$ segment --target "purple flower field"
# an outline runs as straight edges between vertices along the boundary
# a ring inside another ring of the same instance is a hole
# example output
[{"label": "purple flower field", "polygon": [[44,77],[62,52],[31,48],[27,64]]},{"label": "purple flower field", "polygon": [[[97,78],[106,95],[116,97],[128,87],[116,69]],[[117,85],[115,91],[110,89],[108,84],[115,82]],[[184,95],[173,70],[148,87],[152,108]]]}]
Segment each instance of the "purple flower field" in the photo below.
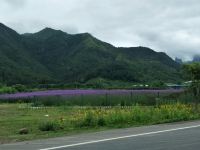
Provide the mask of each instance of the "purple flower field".
[{"label": "purple flower field", "polygon": [[103,95],[107,94],[114,95],[131,94],[129,93],[136,94],[166,94],[179,93],[185,91],[181,89],[168,89],[166,90],[50,90],[44,91],[30,92],[22,93],[8,94],[4,94],[0,95],[0,99],[10,99],[27,98],[39,97],[56,96],[70,96],[87,95]]}]

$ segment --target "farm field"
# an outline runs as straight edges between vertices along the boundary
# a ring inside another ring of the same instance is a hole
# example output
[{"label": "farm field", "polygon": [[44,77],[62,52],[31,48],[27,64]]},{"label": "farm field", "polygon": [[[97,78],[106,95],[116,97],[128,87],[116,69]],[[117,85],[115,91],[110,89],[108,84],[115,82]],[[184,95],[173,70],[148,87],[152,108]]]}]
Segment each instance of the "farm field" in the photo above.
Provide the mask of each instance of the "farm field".
[{"label": "farm field", "polygon": [[62,136],[79,133],[103,130],[114,128],[130,127],[163,123],[189,120],[200,119],[200,113],[197,111],[192,103],[192,98],[190,94],[184,93],[160,94],[144,93],[142,94],[136,94],[132,95],[128,94],[112,95],[105,94],[95,95],[58,96],[39,97],[20,99],[16,99],[0,100],[0,143],[5,143],[28,140]]},{"label": "farm field", "polygon": [[49,90],[43,91],[29,92],[25,92],[10,94],[2,94],[0,95],[0,99],[10,99],[27,98],[39,97],[56,96],[69,96],[86,95],[107,95],[105,94],[114,95],[119,95],[136,94],[165,94],[180,93],[184,91],[183,89],[167,89],[163,90]]}]

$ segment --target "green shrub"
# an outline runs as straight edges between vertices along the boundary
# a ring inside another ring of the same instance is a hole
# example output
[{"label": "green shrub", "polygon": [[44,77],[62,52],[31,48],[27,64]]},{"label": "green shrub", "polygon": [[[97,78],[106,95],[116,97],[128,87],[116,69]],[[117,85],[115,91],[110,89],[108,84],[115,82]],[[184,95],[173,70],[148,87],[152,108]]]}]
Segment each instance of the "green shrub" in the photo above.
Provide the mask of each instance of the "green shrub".
[{"label": "green shrub", "polygon": [[93,127],[97,126],[97,119],[94,113],[93,113],[89,111],[86,115],[82,122],[80,126],[83,127]]},{"label": "green shrub", "polygon": [[26,87],[25,86],[20,84],[15,84],[17,85],[11,86],[15,89],[17,90],[15,91],[22,92],[26,91]]},{"label": "green shrub", "polygon": [[51,121],[46,121],[48,122],[44,122],[39,125],[39,130],[42,131],[56,131],[60,129],[59,124],[57,122]]},{"label": "green shrub", "polygon": [[135,106],[132,111],[132,121],[140,124],[147,123],[151,121],[153,116],[152,114],[152,110],[153,111],[151,107],[143,108],[139,106]]},{"label": "green shrub", "polygon": [[102,116],[98,118],[98,123],[97,121],[98,126],[105,126],[106,125],[106,121],[104,117],[103,118]]},{"label": "green shrub", "polygon": [[0,94],[8,93],[9,94],[17,92],[17,90],[15,88],[11,87],[3,86],[5,87],[0,88]]}]

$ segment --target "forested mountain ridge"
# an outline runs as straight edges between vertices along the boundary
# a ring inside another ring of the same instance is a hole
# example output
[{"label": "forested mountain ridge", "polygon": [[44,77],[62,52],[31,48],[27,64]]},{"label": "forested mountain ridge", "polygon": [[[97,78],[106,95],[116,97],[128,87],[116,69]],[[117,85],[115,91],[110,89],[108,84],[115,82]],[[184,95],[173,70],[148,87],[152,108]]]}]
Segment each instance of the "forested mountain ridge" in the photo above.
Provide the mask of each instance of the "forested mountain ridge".
[{"label": "forested mountain ridge", "polygon": [[161,80],[165,82],[176,82],[179,78],[179,73],[180,65],[177,63],[164,53],[160,52],[156,52],[151,49],[144,47],[137,47],[125,48],[121,47],[117,48],[105,42],[99,40],[88,33],[78,34],[71,35],[59,30],[55,30],[50,28],[46,28],[36,33],[18,34],[18,33],[2,24],[0,24],[0,82],[8,84],[34,84],[57,83],[70,83],[79,82],[83,83],[96,78],[101,78],[109,80],[118,80],[128,82],[134,82],[141,83]]}]

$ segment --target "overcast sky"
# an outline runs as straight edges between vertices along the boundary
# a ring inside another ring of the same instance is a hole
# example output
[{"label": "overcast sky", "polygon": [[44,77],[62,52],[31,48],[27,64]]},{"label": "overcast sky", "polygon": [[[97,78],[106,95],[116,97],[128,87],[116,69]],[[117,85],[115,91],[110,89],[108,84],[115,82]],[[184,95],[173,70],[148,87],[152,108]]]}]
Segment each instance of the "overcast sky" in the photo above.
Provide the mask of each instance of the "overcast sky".
[{"label": "overcast sky", "polygon": [[0,0],[0,21],[20,33],[33,32],[37,32],[45,27],[49,27],[62,30],[68,33],[77,33],[88,32],[99,39],[110,43],[116,46],[130,47],[131,46],[144,46],[149,47],[157,51],[161,51],[165,52],[173,58],[177,56],[187,60],[191,58],[195,54],[200,54],[200,0]]}]

